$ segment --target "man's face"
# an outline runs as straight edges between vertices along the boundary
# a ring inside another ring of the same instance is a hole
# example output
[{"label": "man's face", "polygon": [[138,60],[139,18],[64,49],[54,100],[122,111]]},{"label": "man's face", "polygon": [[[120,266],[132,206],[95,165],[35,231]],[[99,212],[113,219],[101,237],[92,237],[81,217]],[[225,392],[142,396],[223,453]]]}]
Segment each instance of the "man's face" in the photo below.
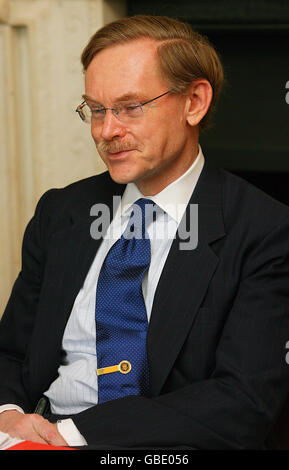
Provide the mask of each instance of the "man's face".
[{"label": "man's face", "polygon": [[[113,180],[119,183],[135,182],[141,192],[145,195],[152,195],[157,193],[177,178],[189,167],[196,155],[193,151],[191,130],[186,121],[185,108],[185,97],[177,94],[168,94],[151,103],[144,106],[142,115],[125,123],[120,121],[111,111],[107,111],[103,122],[97,122],[92,119],[91,132],[100,155],[107,167]],[[98,53],[91,62],[86,72],[85,83],[85,94],[95,102],[105,107],[112,107],[124,101],[131,103],[147,101],[169,90],[169,86],[159,75],[156,54],[156,42],[148,39],[139,39],[125,44],[112,46]]]}]

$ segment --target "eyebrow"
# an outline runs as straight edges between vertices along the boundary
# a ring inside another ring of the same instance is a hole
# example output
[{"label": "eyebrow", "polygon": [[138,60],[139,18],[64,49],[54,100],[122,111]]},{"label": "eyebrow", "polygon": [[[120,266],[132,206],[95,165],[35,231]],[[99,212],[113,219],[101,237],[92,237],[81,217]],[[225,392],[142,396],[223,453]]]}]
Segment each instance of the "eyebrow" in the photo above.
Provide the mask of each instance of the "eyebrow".
[{"label": "eyebrow", "polygon": [[[141,98],[139,94],[137,93],[127,93],[120,96],[114,101],[115,103],[120,102],[128,101],[132,100],[136,100],[141,101],[145,100],[147,98]],[[85,94],[81,96],[86,102],[86,100],[91,101],[95,103],[99,103],[96,99],[88,95]]]}]

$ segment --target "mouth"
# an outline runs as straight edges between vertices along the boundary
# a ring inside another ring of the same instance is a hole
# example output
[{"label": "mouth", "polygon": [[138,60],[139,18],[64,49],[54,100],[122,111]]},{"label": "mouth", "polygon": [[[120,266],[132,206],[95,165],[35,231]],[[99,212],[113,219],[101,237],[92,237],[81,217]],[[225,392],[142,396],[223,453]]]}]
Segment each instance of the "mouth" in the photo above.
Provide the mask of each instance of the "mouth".
[{"label": "mouth", "polygon": [[134,151],[134,149],[129,149],[131,150],[124,150],[116,152],[108,152],[107,154],[109,159],[119,159],[124,158],[130,154],[130,153]]}]

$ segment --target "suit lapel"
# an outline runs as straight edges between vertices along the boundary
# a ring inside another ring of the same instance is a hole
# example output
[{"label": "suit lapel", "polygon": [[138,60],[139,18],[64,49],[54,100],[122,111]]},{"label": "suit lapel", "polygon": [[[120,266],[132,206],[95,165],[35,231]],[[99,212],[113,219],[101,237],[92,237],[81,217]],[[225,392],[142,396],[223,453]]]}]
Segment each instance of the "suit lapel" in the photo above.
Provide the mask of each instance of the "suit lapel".
[{"label": "suit lapel", "polygon": [[[30,359],[32,370],[37,371],[37,388],[42,377],[43,381],[47,380],[48,371],[51,367],[51,375],[55,374],[54,368],[59,362],[63,334],[76,297],[84,282],[101,242],[103,238],[95,239],[91,237],[90,228],[94,219],[90,215],[90,210],[95,202],[107,205],[111,219],[113,215],[113,195],[122,194],[125,186],[108,183],[104,187],[98,188],[94,194],[88,195],[85,200],[79,201],[74,205],[70,201],[71,208],[68,215],[65,214],[65,220],[57,222],[59,227],[55,227],[50,239],[47,258],[49,262],[47,264],[45,274],[47,281],[43,283],[42,294],[39,307],[39,321],[36,326],[33,337],[33,346],[35,351],[46,351],[45,359],[39,354],[31,355]],[[54,332],[53,341],[46,335],[47,323],[49,321],[49,328]],[[42,366],[44,360],[47,365],[46,372]]]},{"label": "suit lapel", "polygon": [[[209,170],[205,165],[197,186],[189,204],[198,204],[198,243],[196,249],[186,250],[180,250],[180,238],[177,236],[173,243],[165,265],[155,294],[147,340],[149,361],[151,374],[151,392],[153,396],[159,394],[184,342],[207,290],[208,285],[218,264],[218,258],[211,248],[210,244],[225,235],[222,214],[221,186],[220,177],[217,171]],[[189,205],[187,209],[181,224],[189,217]]]},{"label": "suit lapel", "polygon": [[52,251],[57,254],[57,265],[61,267],[61,271],[57,276],[57,285],[54,291],[56,295],[54,300],[56,316],[61,326],[54,331],[59,331],[59,340],[61,340],[67,320],[70,314],[75,299],[79,291],[82,287],[88,272],[102,240],[95,240],[90,237],[90,224],[86,221],[72,226],[71,228],[63,231],[55,235],[53,242]]},{"label": "suit lapel", "polygon": [[[59,297],[57,303],[59,310],[66,313],[62,316],[63,327],[61,333],[61,338],[75,299],[79,291],[82,287],[88,272],[103,238],[104,237],[93,238],[91,234],[91,225],[94,219],[90,214],[91,204],[81,204],[72,211],[71,216],[71,227],[59,233],[53,238],[58,247],[59,261],[58,265],[62,266],[63,270],[61,288],[58,289]],[[106,220],[108,226],[112,219],[113,215],[113,196],[122,195],[125,186],[113,184],[113,192],[107,191],[95,200],[98,204],[102,204],[108,208],[109,219]],[[105,233],[107,227],[103,227],[102,233]]]}]

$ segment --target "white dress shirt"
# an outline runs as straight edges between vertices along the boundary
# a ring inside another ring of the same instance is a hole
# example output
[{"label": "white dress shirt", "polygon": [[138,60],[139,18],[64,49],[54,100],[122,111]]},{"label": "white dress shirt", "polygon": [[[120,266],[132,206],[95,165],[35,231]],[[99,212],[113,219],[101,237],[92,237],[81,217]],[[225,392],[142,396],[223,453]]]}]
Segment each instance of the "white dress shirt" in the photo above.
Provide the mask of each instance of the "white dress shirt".
[{"label": "white dress shirt", "polygon": [[[134,202],[143,196],[134,183],[128,183],[116,212],[91,266],[84,283],[76,298],[63,335],[62,347],[66,354],[65,363],[58,368],[58,377],[44,394],[49,398],[52,413],[61,415],[78,413],[97,404],[98,398],[96,339],[95,316],[96,287],[100,270],[104,260],[110,248],[121,235],[127,225]],[[149,322],[155,292],[162,270],[178,227],[197,182],[204,164],[204,158],[200,145],[198,155],[189,169],[176,180],[156,195],[145,197],[153,200],[162,210],[157,216],[155,221],[146,227],[151,241],[151,261],[150,266],[143,279],[143,293]],[[58,423],[58,429],[69,445],[85,445],[86,441],[78,431],[71,419],[65,419]],[[0,411],[6,409],[16,408],[16,405],[4,405]]]}]

